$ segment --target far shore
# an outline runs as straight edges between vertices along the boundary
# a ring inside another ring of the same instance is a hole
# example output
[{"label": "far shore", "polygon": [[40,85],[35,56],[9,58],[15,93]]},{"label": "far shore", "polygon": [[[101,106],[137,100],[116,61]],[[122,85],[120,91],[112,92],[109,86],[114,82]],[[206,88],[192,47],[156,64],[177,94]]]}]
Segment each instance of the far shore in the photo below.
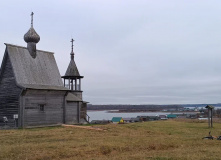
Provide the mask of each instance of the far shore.
[{"label": "far shore", "polygon": [[100,111],[106,111],[108,113],[136,113],[141,112],[139,113],[147,112],[151,112],[153,113],[158,112],[173,113],[199,113],[199,111],[168,111],[156,110],[152,111],[154,110],[87,110],[91,112]]}]

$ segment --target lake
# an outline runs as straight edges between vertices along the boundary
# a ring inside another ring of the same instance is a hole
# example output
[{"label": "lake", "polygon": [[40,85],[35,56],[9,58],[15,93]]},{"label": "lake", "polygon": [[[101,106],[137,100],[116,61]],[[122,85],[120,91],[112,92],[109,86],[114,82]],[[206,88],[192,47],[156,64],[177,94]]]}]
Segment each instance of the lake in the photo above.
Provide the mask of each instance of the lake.
[{"label": "lake", "polygon": [[111,113],[106,110],[102,111],[94,111],[88,110],[87,113],[90,117],[90,121],[95,120],[110,120],[114,117],[118,117],[127,118],[141,116],[148,116],[165,115],[172,113],[170,112],[141,112],[125,113]]}]

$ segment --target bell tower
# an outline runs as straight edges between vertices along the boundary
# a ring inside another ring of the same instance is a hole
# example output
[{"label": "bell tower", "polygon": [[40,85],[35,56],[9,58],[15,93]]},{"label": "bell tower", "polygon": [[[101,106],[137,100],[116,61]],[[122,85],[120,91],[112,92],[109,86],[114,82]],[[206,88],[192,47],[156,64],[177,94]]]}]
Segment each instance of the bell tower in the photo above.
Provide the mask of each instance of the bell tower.
[{"label": "bell tower", "polygon": [[64,87],[65,87],[71,90],[71,92],[77,96],[78,97],[82,99],[81,81],[81,80],[83,77],[82,75],[81,77],[75,62],[74,59],[73,44],[74,40],[72,38],[71,40],[71,50],[70,57],[71,59],[68,67],[64,76],[61,77],[64,79]]}]

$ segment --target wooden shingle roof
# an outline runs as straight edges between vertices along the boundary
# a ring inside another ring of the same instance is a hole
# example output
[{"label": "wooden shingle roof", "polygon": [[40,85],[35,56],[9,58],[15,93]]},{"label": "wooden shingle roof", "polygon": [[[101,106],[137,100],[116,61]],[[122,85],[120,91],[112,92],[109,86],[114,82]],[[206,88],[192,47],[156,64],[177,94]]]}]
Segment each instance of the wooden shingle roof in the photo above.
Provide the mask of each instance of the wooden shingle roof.
[{"label": "wooden shingle roof", "polygon": [[76,78],[74,77],[78,78],[83,78],[83,76],[80,76],[80,74],[77,67],[75,62],[74,59],[71,59],[71,60],[65,74],[66,75],[62,77],[65,77]]},{"label": "wooden shingle roof", "polygon": [[66,101],[75,102],[82,102],[82,99],[79,98],[73,94],[69,92],[66,98]]},{"label": "wooden shingle roof", "polygon": [[37,54],[36,58],[32,58],[28,51],[26,47],[16,46],[17,45],[6,44],[6,50],[5,54],[8,54],[12,66],[16,81],[16,83],[20,86],[24,88],[39,89],[60,90],[68,90],[67,88],[63,87],[62,79],[61,79],[59,71],[55,60],[54,55],[52,52],[37,50]]}]

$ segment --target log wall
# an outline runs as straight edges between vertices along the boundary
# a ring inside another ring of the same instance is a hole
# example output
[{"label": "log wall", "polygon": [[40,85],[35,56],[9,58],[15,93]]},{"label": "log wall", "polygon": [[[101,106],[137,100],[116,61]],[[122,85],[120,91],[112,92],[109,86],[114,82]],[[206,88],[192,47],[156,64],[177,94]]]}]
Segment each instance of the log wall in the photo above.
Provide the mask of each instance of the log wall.
[{"label": "log wall", "polygon": [[18,114],[19,102],[19,97],[22,90],[23,89],[19,88],[16,84],[16,81],[14,76],[12,66],[9,58],[7,53],[6,53],[3,60],[1,71],[2,71],[0,79],[0,118],[3,118],[1,117],[6,116],[9,120],[12,119],[14,114]]},{"label": "log wall", "polygon": [[[34,90],[28,90],[24,97],[23,98],[23,127],[34,126],[41,126],[54,125],[61,124],[63,123],[64,99],[65,92],[63,91],[54,91]],[[41,104],[42,105],[44,106],[44,110],[42,112],[41,108]]]},{"label": "log wall", "polygon": [[79,117],[78,119],[79,115],[79,102],[67,102],[66,104],[66,108],[65,123],[68,124],[75,124],[79,123]]}]

